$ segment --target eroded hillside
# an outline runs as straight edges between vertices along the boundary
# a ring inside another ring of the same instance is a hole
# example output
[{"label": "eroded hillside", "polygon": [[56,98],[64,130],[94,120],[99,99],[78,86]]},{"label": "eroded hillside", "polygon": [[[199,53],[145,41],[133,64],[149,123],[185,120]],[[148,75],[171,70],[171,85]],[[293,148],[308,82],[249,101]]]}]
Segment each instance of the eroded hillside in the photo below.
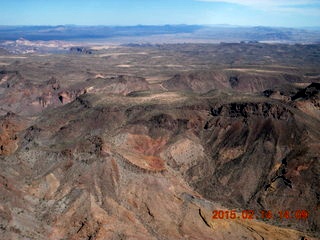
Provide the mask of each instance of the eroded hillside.
[{"label": "eroded hillside", "polygon": [[[230,67],[223,64],[209,70],[207,65],[201,67],[203,56],[199,57],[198,66],[190,66],[188,60],[178,57],[169,61],[172,52],[161,60],[155,56],[161,50],[125,47],[100,50],[92,56],[72,55],[29,56],[5,58],[6,64],[1,66],[0,77],[0,100],[1,104],[0,135],[0,232],[4,239],[229,239],[318,239],[320,226],[319,203],[319,169],[320,130],[319,73],[314,64],[296,66],[290,62],[280,65],[253,66],[249,64]],[[212,213],[216,211],[236,211],[236,219],[215,219]],[[255,211],[254,219],[243,219],[242,211]],[[290,211],[291,219],[279,218],[278,211]],[[294,213],[307,210],[309,215],[299,220]],[[260,211],[270,211],[274,216],[261,218]],[[187,45],[197,51],[203,50],[204,46]],[[161,61],[153,68],[151,61]],[[177,49],[176,56],[183,54]],[[189,66],[186,70],[180,66]]]}]

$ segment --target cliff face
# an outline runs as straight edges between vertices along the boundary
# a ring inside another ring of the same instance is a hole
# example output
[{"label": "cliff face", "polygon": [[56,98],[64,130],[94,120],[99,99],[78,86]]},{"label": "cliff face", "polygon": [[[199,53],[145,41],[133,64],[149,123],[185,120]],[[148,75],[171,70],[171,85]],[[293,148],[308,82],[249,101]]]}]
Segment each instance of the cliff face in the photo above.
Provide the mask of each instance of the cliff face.
[{"label": "cliff face", "polygon": [[9,111],[25,115],[32,116],[48,107],[57,107],[75,100],[79,96],[87,92],[95,93],[96,92],[103,92],[106,94],[115,94],[126,95],[136,91],[142,91],[149,90],[149,86],[147,81],[144,78],[140,77],[121,75],[107,78],[100,76],[90,78],[85,81],[80,81],[74,84],[67,85],[59,81],[59,79],[52,77],[45,81],[38,82],[24,78],[22,74],[18,71],[8,71],[4,70],[0,72],[0,111],[4,114]]},{"label": "cliff face", "polygon": [[286,73],[259,70],[231,68],[219,71],[199,71],[177,74],[162,84],[166,89],[178,91],[180,90],[201,93],[205,93],[211,90],[218,89],[230,89],[239,92],[259,92],[275,86],[283,84],[304,82],[305,78],[299,74],[295,73],[290,74]]},{"label": "cliff face", "polygon": [[[318,154],[316,149],[320,146],[312,140],[316,136],[311,136],[310,129],[302,121],[298,120],[294,110],[277,103],[263,103],[231,103],[220,106],[216,106],[211,109],[211,115],[205,125],[203,133],[203,144],[210,157],[203,159],[196,165],[186,171],[187,179],[191,181],[197,190],[208,198],[217,201],[222,201],[231,206],[244,207],[257,210],[262,209],[298,209],[302,206],[313,205],[312,209],[316,209],[318,202],[317,193],[319,189],[316,183],[319,179],[317,168]],[[314,216],[306,222],[294,223],[307,226],[315,230],[319,224],[319,216]],[[197,172],[198,179],[192,179]]]}]

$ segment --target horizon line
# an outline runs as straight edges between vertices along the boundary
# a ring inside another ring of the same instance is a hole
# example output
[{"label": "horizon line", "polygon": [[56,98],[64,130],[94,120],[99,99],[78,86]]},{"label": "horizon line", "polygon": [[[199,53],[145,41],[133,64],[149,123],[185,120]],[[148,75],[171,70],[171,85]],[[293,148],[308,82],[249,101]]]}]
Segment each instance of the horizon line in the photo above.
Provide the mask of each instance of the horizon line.
[{"label": "horizon line", "polygon": [[174,26],[193,26],[220,27],[247,27],[252,28],[257,27],[278,28],[284,28],[289,29],[291,28],[296,29],[315,28],[319,28],[320,30],[320,25],[310,26],[283,26],[261,25],[247,25],[225,24],[186,24],[182,23],[180,24],[142,24],[128,25],[98,24],[94,25],[72,24],[38,24],[27,24],[29,25],[17,24],[12,25],[4,24],[0,24],[0,27],[66,27],[70,26],[75,27],[140,27],[138,26],[153,27]]}]

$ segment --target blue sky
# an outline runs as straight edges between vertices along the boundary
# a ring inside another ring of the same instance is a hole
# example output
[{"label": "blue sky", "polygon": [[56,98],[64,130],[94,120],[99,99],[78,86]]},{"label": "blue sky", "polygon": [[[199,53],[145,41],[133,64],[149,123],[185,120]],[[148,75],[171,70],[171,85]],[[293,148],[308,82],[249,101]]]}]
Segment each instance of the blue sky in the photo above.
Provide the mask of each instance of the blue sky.
[{"label": "blue sky", "polygon": [[206,0],[52,0],[0,0],[1,11],[0,18],[0,25],[59,25],[66,24],[89,25],[135,25],[139,24],[152,25],[175,24],[225,24],[255,26],[278,26],[291,27],[320,26],[320,0]]}]

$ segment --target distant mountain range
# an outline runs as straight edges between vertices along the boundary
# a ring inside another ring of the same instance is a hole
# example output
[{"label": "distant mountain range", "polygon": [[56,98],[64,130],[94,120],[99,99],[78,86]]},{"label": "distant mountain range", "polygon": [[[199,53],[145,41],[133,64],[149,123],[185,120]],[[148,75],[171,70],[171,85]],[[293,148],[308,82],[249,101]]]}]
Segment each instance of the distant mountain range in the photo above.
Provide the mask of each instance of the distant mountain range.
[{"label": "distant mountain range", "polygon": [[37,40],[48,41],[52,40],[73,41],[86,41],[90,40],[101,41],[111,41],[121,43],[135,43],[148,42],[152,43],[179,42],[235,42],[248,41],[271,42],[296,43],[320,43],[320,28],[306,28],[302,29],[290,28],[266,27],[259,26],[255,27],[245,27],[226,25],[174,25],[152,26],[141,25],[135,26],[86,26],[64,25],[57,26],[0,26],[0,41],[16,40],[22,38],[33,41]]}]

